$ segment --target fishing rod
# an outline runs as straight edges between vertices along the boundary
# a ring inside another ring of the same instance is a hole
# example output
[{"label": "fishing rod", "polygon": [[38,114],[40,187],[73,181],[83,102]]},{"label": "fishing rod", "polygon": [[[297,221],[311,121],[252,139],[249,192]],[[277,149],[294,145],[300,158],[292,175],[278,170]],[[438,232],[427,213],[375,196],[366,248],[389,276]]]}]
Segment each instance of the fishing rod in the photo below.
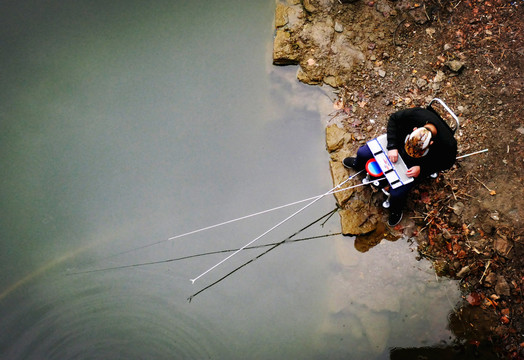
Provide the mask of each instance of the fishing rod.
[{"label": "fishing rod", "polygon": [[[233,249],[227,249],[212,251],[168,259],[156,261],[123,265],[111,267],[88,270],[75,272],[70,272],[66,275],[76,275],[115,270],[137,267],[152,265],[156,265],[166,263],[184,260],[199,257],[224,253],[232,252],[238,250],[237,248]],[[338,232],[336,233],[326,234],[322,235],[314,236],[303,238],[290,240],[286,239],[284,243],[292,243],[311,240],[340,235],[343,233]],[[245,248],[245,250],[249,250],[262,248],[272,246],[279,243],[267,243],[269,244],[256,245]],[[338,208],[336,208],[330,215],[338,210]]]},{"label": "fishing rod", "polygon": [[192,299],[201,293],[219,283],[239,270],[258,259],[283,244],[290,241],[296,235],[317,223],[321,220],[327,217],[331,217],[339,208],[335,208],[335,209],[327,213],[311,223],[302,228],[278,243],[272,244],[272,247],[253,258],[244,263],[231,271],[217,280],[203,288],[187,298],[189,304],[192,300]]},{"label": "fishing rod", "polygon": [[[325,196],[325,194],[323,194],[301,200],[282,205],[240,217],[215,224],[170,237],[166,239],[147,244],[127,250],[110,255],[97,260],[97,261],[101,261],[105,260],[147,248],[163,243],[198,233],[246,219],[278,210],[295,205],[309,201]],[[344,188],[339,190],[334,191],[330,192],[333,194],[350,189],[351,188]],[[361,170],[345,181],[347,181],[353,178],[365,170]],[[359,184],[352,187],[352,188],[367,185],[365,184]]]},{"label": "fishing rod", "polygon": [[[225,258],[202,273],[194,278],[189,280],[194,284],[196,280],[197,280],[237,254],[241,251],[272,231],[298,214],[324,197],[331,194],[339,188],[359,174],[362,170],[361,170],[333,188],[325,193],[317,197],[312,201],[286,218],[275,225],[258,236],[236,251]],[[345,188],[346,191],[350,188]]]}]

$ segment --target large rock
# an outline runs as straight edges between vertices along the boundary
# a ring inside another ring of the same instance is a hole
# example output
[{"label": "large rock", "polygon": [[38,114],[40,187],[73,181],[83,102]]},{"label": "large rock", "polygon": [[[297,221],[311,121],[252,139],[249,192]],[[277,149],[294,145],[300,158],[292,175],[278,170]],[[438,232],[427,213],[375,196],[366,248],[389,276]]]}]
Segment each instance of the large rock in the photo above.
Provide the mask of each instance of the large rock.
[{"label": "large rock", "polygon": [[277,28],[285,26],[288,22],[288,16],[287,12],[289,8],[289,7],[281,3],[278,3],[276,7],[275,14],[275,27]]},{"label": "large rock", "polygon": [[[331,173],[333,181],[333,186],[340,184],[346,180],[349,176],[348,170],[344,167],[342,163],[337,161],[330,161],[330,165]],[[350,188],[349,190],[337,192],[334,195],[337,202],[341,207],[346,204],[353,194],[355,190]],[[351,181],[341,187],[340,190],[351,186]]]},{"label": "large rock", "polygon": [[301,57],[302,50],[297,42],[296,35],[300,32],[304,25],[305,19],[304,11],[301,5],[286,5],[282,3],[278,3],[275,12],[275,23],[276,33],[273,45],[273,63],[276,65],[293,65],[298,64]]},{"label": "large rock", "polygon": [[300,67],[298,71],[297,72],[297,79],[302,82],[306,84],[313,85],[317,85],[321,84],[323,80],[323,76],[322,74],[318,72],[304,71],[304,67]]},{"label": "large rock", "polygon": [[347,140],[347,131],[338,127],[336,124],[326,127],[326,148],[329,153],[340,150]]},{"label": "large rock", "polygon": [[[337,202],[341,209],[339,213],[341,221],[342,233],[345,235],[353,235],[368,234],[376,229],[380,219],[380,216],[376,207],[369,203],[369,199],[371,196],[371,192],[368,187],[358,187],[349,189],[345,191],[336,192],[334,195]],[[350,176],[350,172],[346,169],[340,161],[330,161],[331,174],[333,179],[334,186],[342,183]],[[360,176],[343,185],[340,189],[349,188],[357,184],[361,181]]]},{"label": "large rock", "polygon": [[339,5],[337,0],[304,0],[301,5],[295,2],[277,3],[275,14],[275,21],[276,33],[273,46],[273,64],[278,65],[292,65],[299,64],[300,68],[297,72],[297,78],[302,82],[313,85],[325,83],[333,87],[340,87],[350,79],[351,72],[356,64],[361,64],[365,62],[365,55],[352,42],[351,33],[345,32],[342,24],[336,22],[329,13],[334,5]]},{"label": "large rock", "polygon": [[276,65],[285,65],[298,64],[299,60],[299,54],[294,48],[294,40],[291,39],[291,34],[287,31],[282,29],[278,29],[274,40],[273,55],[273,63]]},{"label": "large rock", "polygon": [[376,208],[372,207],[360,200],[356,199],[352,199],[348,204],[347,208],[339,211],[341,219],[342,231],[343,235],[352,235],[365,234],[375,230],[377,226],[379,218],[377,214]]},{"label": "large rock", "polygon": [[283,28],[287,29],[290,33],[297,33],[301,30],[304,25],[305,19],[305,13],[303,7],[299,4],[301,3],[288,5],[281,3],[277,3],[275,11],[275,29]]}]

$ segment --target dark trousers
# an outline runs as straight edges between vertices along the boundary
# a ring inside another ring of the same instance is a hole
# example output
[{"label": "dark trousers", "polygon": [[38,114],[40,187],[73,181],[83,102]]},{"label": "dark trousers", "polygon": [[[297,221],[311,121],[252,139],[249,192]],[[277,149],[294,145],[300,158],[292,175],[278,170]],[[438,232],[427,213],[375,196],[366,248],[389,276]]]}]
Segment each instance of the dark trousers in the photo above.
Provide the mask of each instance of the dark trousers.
[{"label": "dark trousers", "polygon": [[[401,212],[405,205],[409,193],[418,182],[416,178],[415,181],[402,186],[395,188],[397,189],[390,188],[389,192],[391,196],[390,197],[390,206],[389,211],[396,213]],[[374,156],[367,145],[364,145],[358,149],[356,159],[356,168],[360,170],[365,168],[366,162]]]}]

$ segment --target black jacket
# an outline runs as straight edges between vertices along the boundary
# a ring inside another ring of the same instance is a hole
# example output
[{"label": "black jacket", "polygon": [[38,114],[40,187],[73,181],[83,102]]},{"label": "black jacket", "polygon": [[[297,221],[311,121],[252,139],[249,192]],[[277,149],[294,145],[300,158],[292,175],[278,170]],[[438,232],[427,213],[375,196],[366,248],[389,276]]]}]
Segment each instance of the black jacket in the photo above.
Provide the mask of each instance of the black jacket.
[{"label": "black jacket", "polygon": [[[421,179],[428,176],[433,173],[451,168],[455,162],[457,154],[457,143],[453,135],[451,128],[433,111],[423,108],[412,108],[396,112],[391,115],[388,123],[387,130],[388,150],[397,149],[408,168],[418,165],[422,169],[419,178]],[[434,124],[437,130],[437,135],[432,138],[433,143],[429,147],[429,152],[425,156],[418,158],[414,158],[408,155],[404,148],[405,138],[412,132],[415,127],[422,127],[428,123]]]}]

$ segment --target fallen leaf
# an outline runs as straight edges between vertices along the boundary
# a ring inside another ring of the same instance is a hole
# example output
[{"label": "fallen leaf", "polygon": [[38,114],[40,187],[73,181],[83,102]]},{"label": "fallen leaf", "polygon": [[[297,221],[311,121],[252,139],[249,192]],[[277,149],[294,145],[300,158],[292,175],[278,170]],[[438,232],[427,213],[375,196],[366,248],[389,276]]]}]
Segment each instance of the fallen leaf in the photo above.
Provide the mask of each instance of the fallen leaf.
[{"label": "fallen leaf", "polygon": [[470,305],[475,306],[479,306],[481,303],[482,298],[480,294],[473,292],[474,293],[470,293],[466,298],[466,299]]}]

